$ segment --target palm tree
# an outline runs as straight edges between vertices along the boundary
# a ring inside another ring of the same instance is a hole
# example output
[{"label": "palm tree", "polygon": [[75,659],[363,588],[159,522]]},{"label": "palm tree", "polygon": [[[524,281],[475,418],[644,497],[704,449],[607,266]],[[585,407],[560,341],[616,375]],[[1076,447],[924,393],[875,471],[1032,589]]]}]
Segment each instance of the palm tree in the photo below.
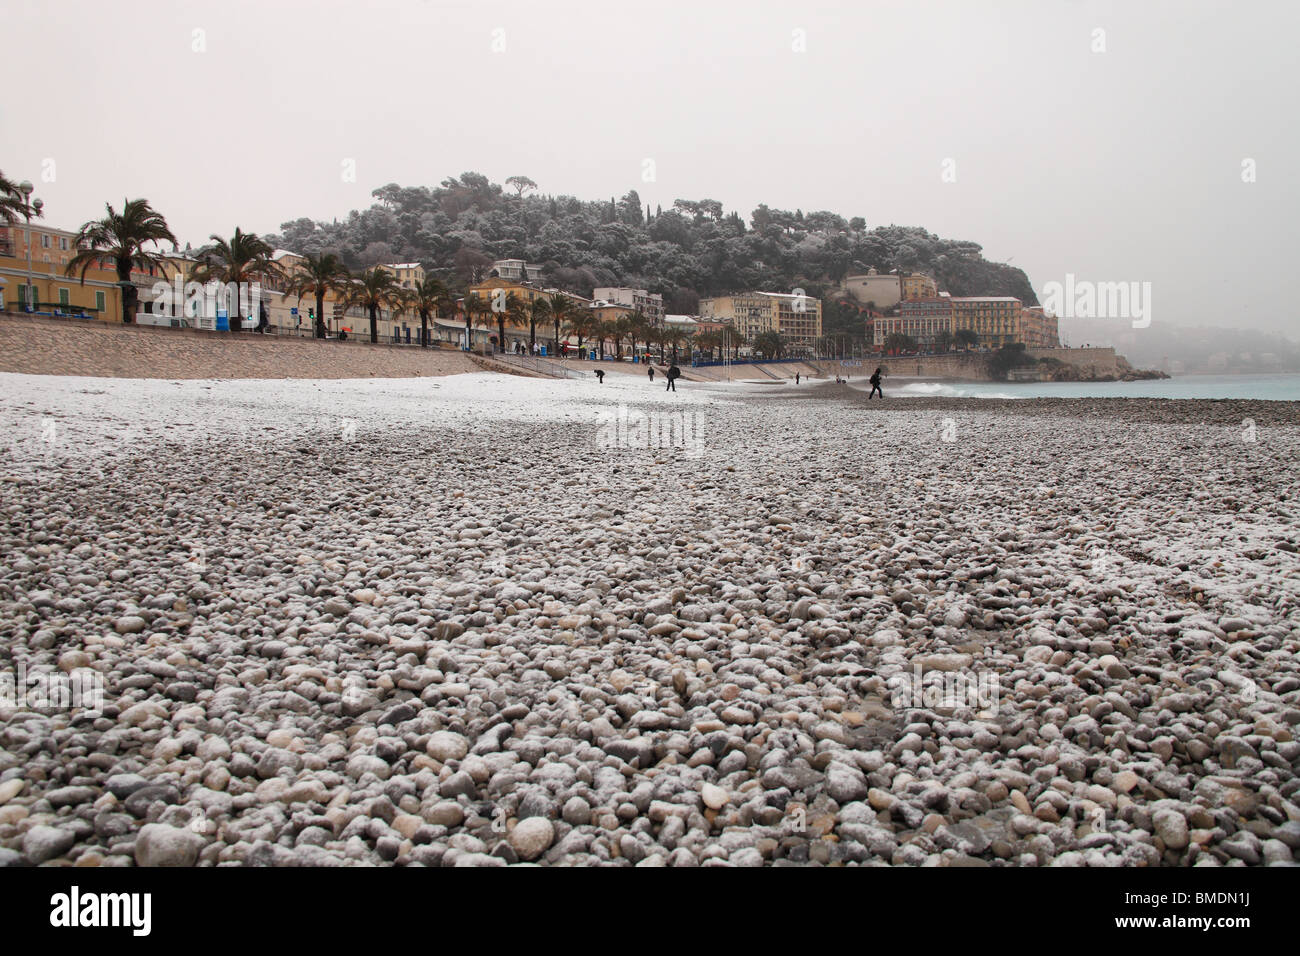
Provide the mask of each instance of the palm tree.
[{"label": "palm tree", "polygon": [[730,341],[733,347],[733,361],[739,361],[739,350],[742,345],[746,344],[747,340],[743,332],[737,327],[733,325],[729,327],[727,337]]},{"label": "palm tree", "polygon": [[435,317],[448,298],[447,289],[441,281],[432,277],[427,277],[410,292],[408,299],[411,307],[419,316],[421,323],[421,347],[427,347],[429,339],[428,324],[431,315]]},{"label": "palm tree", "polygon": [[43,212],[38,205],[34,205],[29,208],[27,196],[22,192],[18,184],[8,179],[0,171],[0,220],[7,225],[13,225],[20,219],[26,219],[29,214],[35,217],[43,217]]},{"label": "palm tree", "polygon": [[[632,336],[635,328],[633,320],[630,316],[624,315],[616,319],[612,325],[612,334],[614,340],[617,360],[622,361],[622,343],[624,339]],[[633,343],[633,352],[636,349]]]},{"label": "palm tree", "polygon": [[131,282],[132,268],[147,269],[154,266],[166,278],[167,261],[158,253],[146,250],[146,246],[169,240],[175,249],[177,242],[163,216],[153,209],[145,199],[125,200],[120,214],[106,203],[107,215],[102,219],[84,223],[73,243],[79,250],[65,267],[65,274],[71,275],[80,268],[80,283],[84,285],[86,272],[105,259],[113,259],[122,293],[123,322],[128,324],[132,321],[139,292]]},{"label": "palm tree", "polygon": [[466,292],[461,303],[465,319],[466,349],[473,351],[473,337],[472,333],[475,318],[490,314],[490,307],[485,301],[481,299],[472,290]]},{"label": "palm tree", "polygon": [[697,346],[703,351],[707,350],[710,362],[716,359],[715,350],[720,346],[722,339],[720,333],[713,331],[706,331],[697,336],[696,341]]},{"label": "palm tree", "polygon": [[506,350],[506,339],[505,326],[508,319],[512,325],[522,325],[527,316],[527,306],[519,295],[510,291],[505,298],[502,310],[493,309],[498,328],[498,348],[503,354]]},{"label": "palm tree", "polygon": [[557,292],[549,296],[547,311],[554,325],[554,337],[556,353],[559,354],[561,331],[562,325],[571,326],[575,316],[579,311],[576,303],[567,296]]},{"label": "palm tree", "polygon": [[665,343],[670,344],[672,349],[672,358],[673,364],[677,364],[679,346],[688,338],[680,328],[670,328],[665,329],[663,336]]},{"label": "palm tree", "polygon": [[761,352],[766,359],[776,359],[781,357],[784,351],[784,343],[780,335],[774,331],[766,331],[754,337],[753,344],[755,350]]},{"label": "palm tree", "polygon": [[641,310],[637,309],[628,317],[629,333],[631,344],[631,350],[635,354],[637,341],[645,341],[648,352],[649,346],[648,332],[651,326],[647,318]]},{"label": "palm tree", "polygon": [[599,324],[597,319],[585,310],[574,308],[567,323],[568,330],[576,336],[579,354],[583,351],[584,342],[597,333]]},{"label": "palm tree", "polygon": [[536,328],[538,323],[547,319],[551,313],[550,301],[545,298],[538,297],[531,303],[529,321],[530,354],[536,352]]},{"label": "palm tree", "polygon": [[370,342],[378,343],[378,314],[380,309],[386,307],[392,309],[398,307],[401,302],[402,289],[392,272],[377,266],[361,273],[353,284],[350,293],[348,304],[359,306],[367,310],[369,316],[370,332]]},{"label": "palm tree", "polygon": [[326,327],[323,312],[325,295],[332,292],[341,295],[345,294],[350,273],[336,254],[331,252],[324,252],[313,255],[307,255],[291,277],[288,293],[296,296],[300,302],[305,295],[315,296],[315,338],[326,338]]},{"label": "palm tree", "polygon": [[193,273],[197,282],[205,283],[214,279],[226,284],[234,284],[234,320],[229,324],[232,332],[242,331],[243,308],[240,286],[260,278],[272,278],[281,276],[281,271],[273,259],[274,249],[255,233],[244,233],[237,226],[230,242],[215,234],[211,235],[214,244],[201,250],[196,256],[199,262]]}]

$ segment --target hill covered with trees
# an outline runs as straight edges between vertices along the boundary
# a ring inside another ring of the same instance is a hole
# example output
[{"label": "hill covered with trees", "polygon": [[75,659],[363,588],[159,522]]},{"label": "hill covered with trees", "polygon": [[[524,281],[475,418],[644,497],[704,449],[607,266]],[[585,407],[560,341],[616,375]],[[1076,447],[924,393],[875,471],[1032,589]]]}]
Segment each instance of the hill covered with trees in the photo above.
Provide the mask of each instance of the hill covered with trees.
[{"label": "hill covered with trees", "polygon": [[[462,284],[484,277],[494,259],[515,258],[542,265],[542,282],[589,297],[596,286],[633,286],[663,294],[668,313],[696,313],[700,297],[753,289],[782,292],[798,288],[826,299],[843,276],[874,268],[883,274],[895,269],[929,274],[951,295],[1015,295],[1029,305],[1038,302],[1023,270],[984,259],[978,243],[940,238],[922,228],[892,225],[869,228],[864,216],[849,218],[827,211],[787,211],[759,205],[747,221],[714,199],[677,200],[670,209],[649,209],[634,190],[618,199],[586,200],[564,195],[542,195],[527,176],[510,177],[503,186],[473,171],[431,187],[387,185],[373,191],[374,205],[330,223],[303,218],[282,224],[280,235],[268,237],[273,244],[302,254],[335,251],[352,270],[386,262],[419,262],[429,271]],[[857,310],[828,301],[823,310],[827,333],[860,329]]]}]

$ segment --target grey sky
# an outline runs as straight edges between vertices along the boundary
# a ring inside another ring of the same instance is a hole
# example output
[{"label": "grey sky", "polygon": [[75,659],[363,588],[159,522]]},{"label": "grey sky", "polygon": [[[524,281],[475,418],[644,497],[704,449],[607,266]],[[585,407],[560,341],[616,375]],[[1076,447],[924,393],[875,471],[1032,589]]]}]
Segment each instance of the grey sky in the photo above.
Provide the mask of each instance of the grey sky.
[{"label": "grey sky", "polygon": [[[1023,267],[1037,291],[1052,280],[1150,281],[1155,323],[1231,324],[1291,331],[1295,324],[1284,283],[1292,273],[1297,190],[1297,81],[1293,46],[1300,29],[1300,5],[1288,2],[841,2],[536,2],[272,0],[10,2],[4,12],[9,93],[0,107],[0,170],[36,182],[51,224],[73,228],[125,195],[149,197],[184,243],[242,228],[265,233],[298,216],[329,219],[370,204],[370,190],[384,184],[429,185],[471,169],[500,182],[513,173],[532,176],[544,191],[598,199],[636,189],[651,204],[709,197],[747,216],[757,204],[864,216],[869,225],[906,224],[983,244],[986,256]],[[1257,182],[1242,182],[1242,161],[1257,162]],[[342,181],[343,160],[356,160],[356,183]],[[1096,28],[1105,30],[1105,52],[1092,52]],[[945,159],[953,159],[956,182],[941,180]],[[654,161],[654,182],[643,179],[646,159]]]}]

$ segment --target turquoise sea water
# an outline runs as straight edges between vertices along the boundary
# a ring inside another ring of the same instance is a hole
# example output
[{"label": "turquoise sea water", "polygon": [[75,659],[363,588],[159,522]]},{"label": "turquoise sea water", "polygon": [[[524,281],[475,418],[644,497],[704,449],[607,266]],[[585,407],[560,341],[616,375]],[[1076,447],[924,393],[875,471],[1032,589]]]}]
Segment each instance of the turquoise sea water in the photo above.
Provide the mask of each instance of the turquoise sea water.
[{"label": "turquoise sea water", "polygon": [[1300,372],[1256,375],[1188,375],[1149,381],[1101,383],[967,383],[888,377],[884,381],[885,394],[898,397],[927,397],[931,396],[1009,398],[1083,398],[1120,397],[1181,399],[1250,399],[1300,401]]}]

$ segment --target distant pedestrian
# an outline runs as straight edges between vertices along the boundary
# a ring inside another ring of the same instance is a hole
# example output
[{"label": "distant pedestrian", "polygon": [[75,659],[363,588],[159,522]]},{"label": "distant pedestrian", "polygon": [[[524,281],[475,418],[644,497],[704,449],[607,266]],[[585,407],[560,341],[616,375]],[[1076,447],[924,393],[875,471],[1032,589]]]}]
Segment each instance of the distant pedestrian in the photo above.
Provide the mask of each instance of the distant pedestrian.
[{"label": "distant pedestrian", "polygon": [[596,369],[595,374],[598,379],[598,383],[603,384],[603,381],[605,374],[604,370],[600,369]]},{"label": "distant pedestrian", "polygon": [[655,370],[653,365],[648,365],[648,374],[649,380],[652,384],[654,382],[655,374]]},{"label": "distant pedestrian", "polygon": [[677,365],[673,363],[667,371],[667,383],[666,390],[676,391],[675,384],[676,379],[680,377],[682,373]]},{"label": "distant pedestrian", "polygon": [[878,367],[869,379],[872,389],[868,396],[869,400],[877,394],[878,394],[883,401],[883,392],[881,388],[881,381],[882,371]]},{"label": "distant pedestrian", "polygon": [[797,386],[800,382],[800,373],[796,371],[796,375],[795,377]]}]

